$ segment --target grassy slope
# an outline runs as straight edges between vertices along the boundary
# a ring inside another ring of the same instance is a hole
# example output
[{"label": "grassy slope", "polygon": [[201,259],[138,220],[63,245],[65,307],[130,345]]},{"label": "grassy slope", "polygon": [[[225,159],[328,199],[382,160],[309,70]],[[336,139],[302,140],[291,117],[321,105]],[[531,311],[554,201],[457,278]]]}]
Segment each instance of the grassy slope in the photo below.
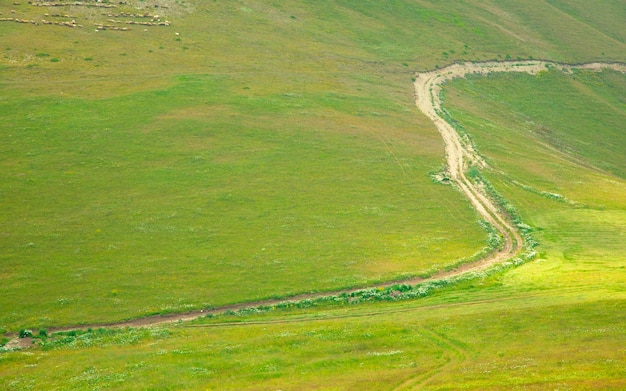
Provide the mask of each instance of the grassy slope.
[{"label": "grassy slope", "polygon": [[[6,91],[1,112],[6,126],[5,195],[7,234],[4,241],[3,325],[11,328],[118,319],[139,315],[348,286],[422,272],[476,252],[484,245],[485,233],[475,224],[476,216],[459,194],[432,184],[427,172],[441,168],[441,144],[436,133],[412,111],[409,68],[396,62],[390,75],[379,73],[384,65],[369,60],[376,57],[354,44],[355,36],[336,43],[338,23],[325,7],[288,11],[258,4],[254,12],[230,5],[208,5],[175,20],[180,42],[171,28],[124,33],[72,30],[41,26],[56,37],[33,45],[16,34],[35,27],[8,24],[6,56],[10,67],[3,73]],[[159,86],[158,90],[131,92],[135,81]],[[209,74],[203,76],[173,77],[175,72]],[[365,16],[355,16],[354,25],[366,24]],[[452,215],[459,221],[455,227],[445,224]],[[77,80],[67,79],[63,69],[70,69]],[[216,24],[228,29],[216,36]],[[308,29],[291,39],[305,24]],[[20,10],[34,12],[25,4]]]},{"label": "grassy slope", "polygon": [[[478,147],[498,169],[487,176],[535,228],[542,243],[542,259],[491,279],[466,284],[419,302],[370,305],[303,314],[299,316],[357,315],[364,312],[382,312],[380,316],[278,325],[264,325],[218,329],[171,329],[169,338],[164,332],[129,332],[100,339],[86,338],[81,343],[94,346],[76,349],[69,344],[57,350],[0,355],[0,383],[7,388],[92,388],[99,385],[115,388],[202,388],[249,389],[358,388],[362,381],[381,389],[406,381],[417,388],[443,389],[462,385],[469,389],[552,388],[624,388],[623,378],[623,284],[624,180],[618,174],[620,144],[610,160],[611,149],[575,149],[586,144],[584,128],[569,136],[564,132],[582,121],[561,115],[573,125],[561,129],[549,123],[550,135],[543,134],[540,125],[573,102],[585,107],[601,93],[600,111],[584,112],[603,121],[619,121],[624,112],[619,93],[624,77],[608,74],[590,79],[570,79],[549,73],[540,81],[530,78],[496,79],[486,94],[480,94],[484,82],[472,82],[447,97],[448,107],[476,139]],[[318,89],[365,99],[368,107],[377,100],[385,100],[379,107],[419,129],[431,129],[422,119],[410,119],[409,100],[402,86],[405,75],[382,74],[383,69],[403,70],[403,64],[368,64],[362,58],[414,62],[411,45],[404,46],[390,27],[384,43],[374,41],[376,34],[355,39],[347,33],[332,41],[333,35],[356,31],[328,20],[337,10],[326,8],[307,9],[326,30],[316,28],[316,42],[339,46],[359,58],[342,57],[341,63],[332,55],[322,56],[321,64],[335,63],[334,72],[297,71],[304,66],[318,67],[315,63],[271,63],[271,55],[261,56],[255,71],[266,71],[265,78],[254,78],[238,69],[227,85],[250,86],[249,93],[260,102],[259,113],[275,107],[272,102],[287,104],[293,97],[284,93],[315,93],[314,114],[305,117],[307,121],[322,121],[324,126],[310,127],[348,148],[354,135],[368,151],[387,150],[361,134],[333,132],[336,122],[353,123],[360,116],[335,110],[330,116]],[[600,29],[617,38],[620,30],[611,18],[579,22],[546,11],[547,4],[481,3],[470,14],[470,3],[461,2],[433,15],[456,12],[494,35],[477,35],[468,47],[482,39],[491,42],[474,58],[524,55],[581,61],[616,54],[623,45],[589,34],[580,37],[596,44],[568,46],[559,28],[544,33],[533,24],[549,17],[554,26],[573,24],[581,29]],[[467,37],[467,31],[432,17],[430,28],[411,28],[411,16],[390,25],[407,34],[407,43],[433,33],[433,24],[447,27],[435,42],[419,47],[425,68],[443,60],[441,50],[458,52],[456,37]],[[163,91],[175,92],[171,77],[157,78],[153,84],[165,83],[159,92],[123,94],[136,87],[114,86],[98,79],[103,92],[94,93],[84,86],[73,90],[77,96],[116,94],[120,97],[95,102],[113,104],[151,93],[145,108],[150,111]],[[199,122],[207,126],[202,104],[184,104],[165,118],[150,117],[151,131],[173,146],[179,141],[162,134],[182,116],[194,116],[179,133],[192,129]],[[346,3],[343,10],[357,26],[368,25],[380,32],[396,10],[378,9],[369,16],[362,6]],[[22,99],[26,90],[38,94],[50,90],[35,84],[9,82],[13,75],[25,75],[35,80],[40,77],[18,66],[1,71],[7,87],[16,94],[12,99]],[[505,37],[495,39],[497,28],[478,22],[480,14],[503,13],[509,18],[504,25],[525,38],[524,42]],[[559,101],[555,108],[539,103],[527,88],[543,81],[568,93],[550,97]],[[535,194],[542,191],[556,192],[587,207],[582,209]],[[166,155],[183,169],[191,147],[187,143],[179,148],[177,156]],[[360,117],[361,128],[377,119],[387,127],[391,117]],[[248,55],[264,52],[251,46],[238,49],[244,66]],[[219,57],[238,54],[226,51],[215,54],[214,69],[227,73]],[[51,315],[60,320],[68,301],[56,303]],[[610,15],[620,16],[619,2],[605,2]],[[219,15],[231,21],[239,20],[239,7]],[[262,127],[241,117],[238,130]],[[273,141],[287,150],[295,146],[286,137]],[[179,81],[208,87],[212,77],[203,77],[200,84],[187,79]],[[73,64],[41,62],[43,76],[51,66]],[[158,221],[151,228],[178,228],[176,221],[165,226]],[[244,105],[238,103],[218,108],[226,113]],[[273,116],[280,128],[293,119]],[[403,152],[417,168],[422,163],[407,151]],[[409,126],[401,127],[399,139],[406,140]],[[282,74],[267,71],[277,64],[285,70]],[[536,131],[519,140],[520,129]],[[290,2],[279,16],[294,13]],[[438,162],[436,147],[426,160]],[[328,84],[310,86],[308,77]],[[530,24],[514,24],[531,14]],[[107,234],[105,229],[95,227],[93,234]],[[341,67],[357,70],[351,77]],[[419,307],[444,303],[445,308]],[[237,116],[222,115],[230,124]],[[591,169],[591,164],[616,173]],[[43,251],[35,246],[19,251]],[[510,107],[527,107],[509,114]],[[389,170],[398,170],[397,164],[389,162]],[[266,42],[266,51],[279,50]],[[72,101],[73,109],[87,104]],[[491,145],[506,147],[501,154]],[[64,80],[60,85],[80,87]],[[561,148],[566,154],[549,155]],[[102,67],[82,72],[103,72]],[[266,137],[255,140],[265,146]],[[183,94],[167,103],[186,98]],[[33,306],[42,307],[36,297]],[[607,125],[598,131],[610,132]]]},{"label": "grassy slope", "polygon": [[[586,196],[586,209],[555,201],[510,184],[512,179],[491,175],[491,179],[518,206],[525,219],[533,224],[542,243],[542,259],[499,276],[462,285],[416,303],[370,304],[351,308],[329,309],[316,313],[296,311],[243,320],[287,320],[300,318],[331,319],[283,324],[264,324],[230,328],[172,329],[170,337],[126,334],[126,338],[138,338],[137,342],[127,347],[120,337],[78,339],[77,345],[111,344],[124,361],[103,354],[113,348],[91,347],[77,351],[87,361],[79,368],[66,370],[75,375],[71,386],[83,386],[93,381],[114,386],[118,382],[132,388],[133,384],[156,386],[172,375],[190,387],[213,387],[223,389],[301,389],[305,388],[348,389],[362,387],[365,381],[370,388],[387,389],[393,384],[422,389],[508,389],[512,388],[543,389],[557,387],[623,389],[624,334],[623,243],[624,222],[617,207],[601,208],[624,191],[614,187],[612,192],[598,192]],[[530,116],[492,108],[507,97],[512,85],[520,96],[530,96],[537,79],[524,76],[511,79],[505,76],[455,83],[448,93],[447,106],[482,146],[497,131],[503,145],[520,143],[540,161],[541,174],[523,174],[529,162],[518,158],[518,166],[507,167],[507,172],[516,172],[516,182],[524,180],[536,187],[539,180],[577,181],[582,177],[618,183],[622,179],[569,162],[572,156],[539,154],[547,145],[536,135],[520,139],[520,125],[514,121],[516,117],[538,122],[543,112],[554,109],[536,100],[522,103],[538,112]],[[578,76],[559,79],[560,99],[551,99],[557,108],[589,101],[590,96],[572,96]],[[44,368],[29,375],[48,374],[45,366],[58,362],[36,356],[17,360],[14,373],[21,374],[21,365],[43,364]],[[499,170],[511,152],[482,149]],[[63,356],[78,354],[71,346],[48,353],[70,366],[74,359],[63,360]],[[579,177],[549,175],[550,166],[569,170],[575,164]],[[600,129],[613,118],[595,110],[580,113],[596,117]],[[619,80],[613,74],[602,74],[594,81],[608,88]],[[574,246],[576,250],[561,253],[560,246]],[[558,189],[545,185],[538,190],[554,192]],[[37,382],[41,380],[18,376],[17,380]],[[609,101],[620,99],[618,95],[607,95]],[[64,382],[66,373],[52,381]],[[577,140],[571,133],[563,141]],[[569,191],[562,194],[574,198]]]},{"label": "grassy slope", "polygon": [[[122,32],[92,30],[92,23],[108,21],[97,10],[75,7],[67,9],[85,29],[2,22],[2,117],[4,124],[3,198],[5,234],[3,241],[4,316],[0,324],[10,328],[108,320],[306,291],[336,288],[422,272],[479,251],[485,237],[460,195],[430,183],[428,172],[441,167],[441,143],[432,126],[413,112],[410,85],[411,68],[429,68],[458,59],[502,58],[507,54],[571,60],[597,57],[596,50],[610,44],[598,38],[565,52],[535,33],[535,24],[516,26],[514,15],[542,14],[532,6],[506,10],[513,34],[502,35],[501,28],[487,22],[502,11],[491,3],[456,3],[447,7],[426,3],[348,1],[308,4],[293,1],[270,6],[263,2],[231,3],[192,3],[158,11],[175,25]],[[45,8],[4,4],[1,13],[39,21]],[[617,58],[620,49],[611,43],[605,58]],[[552,23],[565,28],[573,21],[558,16]],[[519,44],[529,40],[541,42],[531,47]],[[45,34],[46,39],[28,39],[34,34]]]},{"label": "grassy slope", "polygon": [[[212,305],[358,284],[426,270],[473,253],[482,247],[484,233],[474,226],[476,217],[458,194],[432,184],[427,172],[438,168],[439,147],[434,135],[413,135],[408,132],[417,127],[412,112],[384,101],[333,94],[253,97],[240,95],[229,79],[191,78],[172,88],[120,98],[93,101],[39,98],[4,105],[4,121],[13,125],[5,130],[10,147],[5,155],[5,236],[3,300],[7,309],[3,323],[44,325],[108,319],[200,305]],[[448,228],[441,222],[449,218],[451,209],[463,225]],[[21,124],[27,112],[30,121]]]},{"label": "grassy slope", "polygon": [[[576,97],[578,77],[543,76],[546,83],[555,82],[551,77],[559,78],[560,98],[551,97],[556,109],[536,99],[518,106],[538,110],[533,116],[492,107],[506,100],[512,86],[521,97],[530,96],[539,79],[523,76],[503,76],[457,83],[447,91],[447,106],[474,137],[498,170],[516,173],[514,178],[498,176],[495,171],[489,176],[535,228],[542,245],[541,259],[499,276],[463,284],[418,302],[366,305],[313,312],[296,310],[243,319],[226,317],[209,323],[228,321],[290,321],[284,325],[271,323],[224,328],[172,328],[169,332],[126,332],[111,336],[85,336],[54,350],[27,356],[11,355],[6,358],[5,375],[17,384],[56,384],[74,388],[87,387],[93,384],[124,388],[165,386],[175,377],[177,386],[228,389],[349,389],[366,386],[378,390],[401,384],[418,389],[505,389],[588,388],[623,389],[624,335],[623,246],[624,220],[618,206],[606,207],[624,191],[613,185],[612,191],[586,194],[587,208],[555,201],[513,184],[512,180],[534,186],[537,191],[556,191],[573,200],[576,194],[563,188],[577,189],[581,179],[623,183],[622,179],[579,164],[580,156],[573,164],[571,155],[543,153],[547,144],[536,134],[520,138],[520,118],[538,123],[543,112],[560,112],[564,106],[590,101],[590,95]],[[485,142],[493,137],[517,151],[523,144],[528,156],[536,158],[539,173],[529,174],[523,168],[531,166],[523,159],[506,161],[511,151],[490,149]],[[613,118],[593,109],[579,114],[596,117],[598,130]],[[622,78],[608,72],[593,79],[608,88]],[[579,177],[549,175],[552,167],[565,172],[575,166]],[[562,142],[573,142],[578,138],[574,132],[563,135]],[[620,99],[618,94],[605,96],[609,102]],[[546,183],[559,180],[560,187]],[[579,122],[572,118],[572,131]],[[49,376],[54,365],[56,375]]]},{"label": "grassy slope", "polygon": [[[569,386],[575,388],[623,388],[623,382],[608,381],[612,376],[624,377],[622,370],[590,369],[595,365],[624,362],[624,350],[610,344],[620,339],[619,312],[624,300],[624,282],[626,278],[625,243],[623,239],[626,232],[624,160],[620,156],[626,148],[626,140],[619,131],[626,118],[626,107],[623,94],[626,76],[612,72],[596,74],[582,72],[569,76],[554,71],[535,77],[520,75],[495,75],[487,79],[454,82],[446,93],[447,104],[453,116],[461,122],[493,165],[493,170],[487,170],[486,175],[505,197],[516,205],[523,219],[536,229],[534,234],[540,243],[541,259],[507,273],[501,280],[504,289],[518,287],[557,295],[567,289],[580,298],[593,298],[601,313],[595,321],[586,317],[596,311],[588,306],[574,306],[579,317],[576,329],[589,335],[585,337],[557,327],[550,331],[560,348],[540,346],[550,352],[550,369],[545,370],[545,378],[553,379],[565,370],[558,367],[581,358],[573,351],[567,356],[561,356],[558,349],[579,345],[588,346],[589,363],[570,373]],[[538,370],[536,380],[535,389],[543,388]],[[599,349],[594,344],[605,340],[609,345]],[[556,309],[554,318],[561,318],[561,309]],[[602,303],[603,299],[615,300],[614,304]],[[556,199],[548,194],[559,194],[564,198]],[[595,378],[588,371],[603,373]],[[533,337],[524,333],[524,339]]]},{"label": "grassy slope", "polygon": [[[624,196],[626,192],[625,162],[620,157],[626,147],[626,139],[618,130],[626,118],[623,92],[626,76],[610,72],[566,76],[557,72],[551,72],[537,78],[522,76],[495,76],[487,81],[458,83],[459,87],[449,92],[448,104],[454,107],[451,114],[466,125],[483,152],[493,160],[494,170],[488,174],[503,194],[517,205],[523,218],[538,230],[537,234],[545,256],[562,260],[563,273],[555,270],[544,277],[552,283],[566,277],[570,267],[584,265],[589,274],[589,283],[614,281],[616,287],[623,282],[624,254],[626,250],[622,238],[626,230]],[[542,95],[533,91],[545,82]],[[562,199],[549,198],[548,193],[562,195]]]},{"label": "grassy slope", "polygon": [[474,286],[464,285],[461,300],[457,289],[421,301],[324,310],[322,314],[278,314],[260,319],[248,318],[243,321],[290,320],[284,324],[256,324],[226,327],[172,328],[168,330],[128,331],[110,335],[87,335],[50,350],[6,354],[2,356],[2,384],[22,388],[90,389],[96,386],[115,389],[248,389],[252,390],[279,389],[295,390],[308,389],[340,390],[364,387],[384,390],[402,384],[419,389],[542,389],[566,386],[571,389],[623,389],[623,347],[624,296],[608,295],[605,290],[583,296],[576,288],[523,291],[523,285],[500,286],[501,280],[485,280]]}]

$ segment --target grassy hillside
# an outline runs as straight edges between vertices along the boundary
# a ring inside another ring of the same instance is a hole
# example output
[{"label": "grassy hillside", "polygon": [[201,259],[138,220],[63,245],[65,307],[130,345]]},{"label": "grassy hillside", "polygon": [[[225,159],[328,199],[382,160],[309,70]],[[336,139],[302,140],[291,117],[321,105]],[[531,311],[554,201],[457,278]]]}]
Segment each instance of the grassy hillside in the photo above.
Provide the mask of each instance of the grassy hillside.
[{"label": "grassy hillside", "polygon": [[[2,355],[4,384],[25,388],[29,386],[88,389],[97,386],[116,389],[162,388],[267,389],[427,389],[431,390],[456,389],[621,389],[625,386],[623,374],[625,313],[623,235],[626,230],[623,205],[625,180],[586,161],[601,158],[601,149],[586,157],[584,150],[561,152],[545,140],[541,132],[528,131],[541,128],[542,115],[561,116],[562,143],[574,146],[583,133],[577,133],[578,118],[564,115],[568,106],[589,105],[577,115],[593,118],[598,134],[609,134],[614,117],[588,104],[595,94],[592,89],[581,88],[592,82],[588,79],[549,73],[539,77],[498,75],[454,82],[445,89],[446,107],[462,125],[494,167],[483,174],[517,207],[541,243],[540,259],[509,271],[449,287],[419,301],[334,306],[329,304],[316,309],[288,309],[257,315],[227,315],[163,329],[109,331],[97,330],[76,336],[66,335],[29,354],[14,353]],[[594,76],[592,85],[604,87],[606,103],[618,103],[621,95],[610,93],[625,77],[607,72]],[[536,89],[543,80],[562,93],[551,96],[552,107],[537,99]],[[497,105],[509,102],[520,110],[501,110]],[[512,87],[519,99],[516,105],[510,96]],[[582,184],[595,191],[582,192]],[[612,114],[621,117],[623,109]],[[604,181],[612,186],[599,187]]]},{"label": "grassy hillside", "polygon": [[[444,7],[428,3],[362,2],[288,3],[270,6],[264,2],[231,3],[164,3],[138,2],[116,8],[55,7],[3,4],[2,15],[30,20],[74,21],[83,27],[1,22],[2,56],[0,116],[3,122],[3,226],[3,316],[0,321],[5,327],[38,326],[109,320],[368,283],[422,273],[476,253],[485,245],[486,236],[460,194],[432,184],[427,173],[441,169],[442,144],[432,126],[413,112],[410,83],[411,71],[457,60],[516,57],[550,57],[557,60],[619,59],[620,47],[611,39],[585,34],[595,45],[560,46],[572,22],[577,30],[600,28],[619,38],[619,29],[611,19],[574,20],[559,13],[552,15],[551,25],[562,26],[551,40],[538,36],[537,21],[529,17],[529,25],[512,23],[532,15],[543,16],[545,6],[455,2]],[[98,30],[100,24],[129,27],[132,31]],[[172,23],[168,26],[127,25],[154,20]],[[488,20],[501,13],[507,22],[497,27]],[[530,49],[519,42],[540,41]],[[121,14],[147,15],[151,18],[126,17]],[[42,33],[46,39],[28,39]]]},{"label": "grassy hillside", "polygon": [[[108,99],[88,100],[76,98],[14,98],[1,107],[7,146],[3,161],[4,246],[3,324],[47,326],[51,324],[99,321],[318,290],[326,290],[421,273],[472,254],[485,246],[486,235],[476,223],[477,217],[456,192],[433,184],[427,172],[439,169],[441,149],[435,135],[410,133],[419,126],[409,109],[381,99],[333,94],[283,94],[256,98],[245,94],[230,79],[189,75],[172,88]],[[453,214],[459,219],[458,227],[444,224]]]},{"label": "grassy hillside", "polygon": [[384,390],[395,389],[550,389],[564,386],[570,389],[620,389],[624,387],[623,368],[624,353],[619,347],[623,345],[624,297],[605,290],[583,295],[577,287],[572,285],[546,291],[530,290],[523,284],[505,283],[498,277],[415,302],[353,306],[339,309],[327,308],[321,313],[282,313],[269,317],[224,318],[243,323],[221,327],[173,327],[166,330],[159,329],[113,332],[96,332],[76,337],[70,336],[41,350],[3,355],[1,383],[9,388],[90,389],[97,387],[108,389],[221,389],[225,390],[306,389],[340,390],[361,387]]},{"label": "grassy hillside", "polygon": [[487,79],[454,82],[446,94],[448,105],[453,116],[464,125],[484,154],[491,159],[494,168],[485,174],[508,200],[515,204],[523,218],[535,228],[535,235],[540,242],[543,260],[511,272],[507,278],[547,289],[568,284],[577,285],[582,293],[604,288],[621,293],[626,276],[626,247],[623,238],[626,231],[626,183],[623,154],[626,149],[626,140],[620,130],[626,119],[626,107],[623,94],[626,76],[608,71],[597,74],[582,72],[567,76],[555,70],[538,77],[495,75]]},{"label": "grassy hillside", "polygon": [[[626,61],[623,22],[626,12],[622,1],[552,1],[280,1],[132,1],[116,7],[40,7],[0,0],[0,18],[34,20],[40,24],[0,21],[0,308],[0,331],[117,320],[305,292],[360,286],[429,272],[475,254],[486,245],[487,236],[470,206],[454,188],[433,183],[429,173],[443,169],[443,144],[433,125],[414,108],[411,78],[415,70],[433,69],[458,60],[541,58],[565,62]],[[624,75],[612,72],[563,74],[552,70],[538,76],[500,75],[454,82],[445,88],[445,107],[472,137],[491,167],[482,173],[532,227],[541,245],[538,260],[509,271],[446,288],[427,298],[414,301],[293,309],[252,316],[225,316],[165,329],[102,331],[64,337],[27,352],[0,352],[0,389],[398,389],[625,388],[623,366],[626,199]],[[43,24],[41,20],[78,23],[84,27]],[[131,30],[101,29],[102,24]],[[237,328],[229,322],[252,322]]]}]

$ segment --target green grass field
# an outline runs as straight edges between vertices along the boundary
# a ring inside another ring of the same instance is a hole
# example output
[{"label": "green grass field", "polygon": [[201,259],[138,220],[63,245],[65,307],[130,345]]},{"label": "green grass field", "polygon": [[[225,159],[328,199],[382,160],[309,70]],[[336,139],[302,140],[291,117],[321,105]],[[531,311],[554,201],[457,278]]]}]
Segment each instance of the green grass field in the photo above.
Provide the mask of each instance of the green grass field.
[{"label": "green grass field", "polygon": [[[35,98],[4,103],[3,123],[16,124],[4,130],[8,147],[3,159],[4,173],[5,236],[3,302],[2,323],[19,327],[25,324],[41,327],[57,324],[100,321],[312,291],[358,285],[424,272],[481,250],[487,237],[476,223],[477,217],[457,193],[433,184],[427,172],[438,169],[440,149],[434,134],[410,134],[417,125],[414,113],[385,101],[332,94],[252,97],[241,94],[230,79],[205,77],[186,77],[174,88],[102,100]],[[458,227],[441,224],[454,215],[459,221]],[[361,115],[349,115],[353,111],[368,110]]]},{"label": "green grass field", "polygon": [[[562,265],[539,279],[555,285],[564,278],[582,278],[589,283],[612,284],[617,290],[624,283],[625,251],[623,237],[626,230],[624,197],[626,189],[624,160],[620,158],[626,145],[626,140],[619,130],[626,120],[625,102],[623,94],[626,76],[610,72],[595,74],[585,73],[566,76],[557,71],[538,77],[516,76],[495,76],[485,81],[474,80],[456,83],[447,95],[452,115],[464,124],[482,150],[493,162],[494,169],[488,175],[502,193],[517,206],[525,221],[534,227],[544,255],[561,260]],[[585,273],[572,272],[572,268],[584,266]],[[533,92],[544,83],[541,95]]]},{"label": "green grass field", "polygon": [[[443,144],[435,128],[414,108],[411,78],[415,70],[434,69],[458,60],[546,59],[565,62],[626,61],[623,1],[540,1],[458,1],[210,2],[132,1],[113,10],[90,7],[39,7],[0,0],[0,18],[75,20],[84,28],[0,21],[0,331],[37,330],[66,325],[119,320],[300,293],[361,286],[429,272],[472,256],[486,246],[487,235],[462,193],[431,181],[430,174],[443,168]],[[626,304],[626,169],[625,162],[626,76],[615,72],[562,74],[557,69],[537,76],[497,74],[454,81],[445,87],[444,107],[465,128],[490,166],[481,173],[517,209],[539,243],[537,260],[510,270],[447,287],[419,300],[296,308],[255,315],[226,315],[163,328],[93,332],[49,339],[45,345],[24,351],[0,352],[0,389],[327,389],[625,389],[624,311]],[[102,15],[123,12],[159,14],[170,26],[131,25],[132,31],[96,30],[97,23],[151,19]]]}]

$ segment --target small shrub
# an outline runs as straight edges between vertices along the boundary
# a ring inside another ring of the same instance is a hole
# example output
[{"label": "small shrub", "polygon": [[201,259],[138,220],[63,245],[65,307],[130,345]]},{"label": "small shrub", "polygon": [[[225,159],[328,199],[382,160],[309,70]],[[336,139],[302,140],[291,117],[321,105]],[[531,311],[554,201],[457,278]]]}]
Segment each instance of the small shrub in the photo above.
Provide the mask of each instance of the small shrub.
[{"label": "small shrub", "polygon": [[471,179],[475,181],[480,181],[482,178],[479,171],[476,167],[471,167],[467,172],[467,176]]},{"label": "small shrub", "polygon": [[19,338],[25,338],[32,337],[33,335],[32,330],[26,329],[21,329],[19,333]]}]

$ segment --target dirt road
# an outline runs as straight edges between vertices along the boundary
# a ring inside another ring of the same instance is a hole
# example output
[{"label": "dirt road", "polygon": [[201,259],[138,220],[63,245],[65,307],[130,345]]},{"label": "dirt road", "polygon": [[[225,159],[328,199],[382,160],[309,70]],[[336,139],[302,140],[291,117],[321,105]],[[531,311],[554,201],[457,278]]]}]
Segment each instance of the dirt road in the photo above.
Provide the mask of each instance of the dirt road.
[{"label": "dirt road", "polygon": [[[622,64],[592,63],[576,65],[561,64],[553,62],[541,61],[513,61],[507,62],[457,63],[441,69],[416,74],[414,85],[416,106],[435,124],[444,141],[448,176],[462,191],[482,217],[492,225],[504,238],[504,247],[500,252],[484,259],[466,266],[470,270],[480,270],[514,256],[519,252],[523,245],[523,240],[517,228],[512,225],[503,211],[499,209],[480,187],[469,181],[465,173],[470,164],[483,165],[482,160],[473,149],[470,143],[464,141],[451,125],[442,118],[440,114],[442,110],[440,93],[442,84],[455,78],[460,78],[472,74],[480,74],[484,75],[496,72],[516,72],[534,74],[551,69],[556,69],[570,73],[575,69],[584,69],[594,71],[600,71],[607,68],[621,72],[626,72],[626,65]],[[458,270],[454,273],[463,272],[467,270]]]}]

